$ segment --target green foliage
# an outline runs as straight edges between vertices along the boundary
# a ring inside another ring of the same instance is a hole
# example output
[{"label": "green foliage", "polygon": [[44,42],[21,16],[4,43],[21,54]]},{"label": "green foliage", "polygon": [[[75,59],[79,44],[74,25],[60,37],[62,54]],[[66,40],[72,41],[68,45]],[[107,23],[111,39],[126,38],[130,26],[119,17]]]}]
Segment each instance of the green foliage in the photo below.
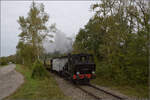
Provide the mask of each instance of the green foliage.
[{"label": "green foliage", "polygon": [[0,65],[7,65],[8,63],[8,61],[6,57],[1,57],[0,60]]},{"label": "green foliage", "polygon": [[149,10],[150,12],[149,6],[146,2],[142,1],[137,2],[128,0],[129,3],[119,0],[101,0],[101,2],[91,6],[92,9],[95,13],[96,14],[92,17],[84,28],[80,30],[76,37],[76,39],[73,46],[74,50],[73,52],[87,52],[92,53],[95,57],[96,62],[97,66],[97,75],[102,77],[105,79],[109,79],[120,84],[127,84],[131,85],[140,84],[148,86],[148,56],[149,52],[148,51],[149,49],[147,45],[149,40],[150,26],[147,21],[150,21]]},{"label": "green foliage", "polygon": [[[39,59],[43,52],[44,51],[42,42],[49,37],[53,38],[52,37],[50,34],[48,34],[50,30],[47,25],[47,23],[49,18],[48,14],[44,11],[44,5],[42,4],[37,4],[34,2],[33,2],[26,18],[24,16],[20,16],[18,22],[20,26],[21,33],[19,35],[20,39],[17,46],[17,62],[20,63],[25,64],[29,66],[37,59]],[[50,29],[55,28],[55,26],[54,26]]]},{"label": "green foliage", "polygon": [[16,56],[14,55],[9,55],[11,56],[4,57],[0,57],[0,65],[7,65],[10,61],[12,63],[16,63]]},{"label": "green foliage", "polygon": [[33,52],[33,46],[30,44],[24,44],[23,42],[19,42],[17,48],[18,48],[17,53],[17,62],[20,63],[30,66],[31,66],[32,62],[34,62],[34,56],[35,52]]},{"label": "green foliage", "polygon": [[49,75],[48,72],[46,70],[43,65],[41,61],[38,60],[34,62],[36,63],[33,64],[33,69],[32,76],[30,76],[34,79],[45,79],[47,77],[48,79]]},{"label": "green foliage", "polygon": [[7,58],[9,62],[16,63],[16,55],[11,55],[7,57]]}]

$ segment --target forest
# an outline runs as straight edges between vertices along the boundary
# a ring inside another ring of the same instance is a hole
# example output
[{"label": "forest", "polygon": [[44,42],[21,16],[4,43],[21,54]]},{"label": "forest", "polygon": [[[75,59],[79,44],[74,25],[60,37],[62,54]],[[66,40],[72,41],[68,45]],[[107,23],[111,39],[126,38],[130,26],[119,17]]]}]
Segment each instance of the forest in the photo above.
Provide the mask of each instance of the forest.
[{"label": "forest", "polygon": [[136,84],[142,84],[148,86],[148,70],[149,59],[148,61],[149,53],[149,45],[150,23],[150,3],[142,1],[143,0],[136,1],[138,0],[101,0],[101,3],[98,3],[91,6],[92,11],[96,12],[95,13],[94,15],[84,27],[80,29],[79,33],[77,34],[76,39],[73,46],[73,52],[76,53],[80,53],[84,52],[91,53],[95,56],[95,60],[97,65],[97,75],[105,79],[109,79],[118,83],[119,84],[129,84],[134,86]]}]

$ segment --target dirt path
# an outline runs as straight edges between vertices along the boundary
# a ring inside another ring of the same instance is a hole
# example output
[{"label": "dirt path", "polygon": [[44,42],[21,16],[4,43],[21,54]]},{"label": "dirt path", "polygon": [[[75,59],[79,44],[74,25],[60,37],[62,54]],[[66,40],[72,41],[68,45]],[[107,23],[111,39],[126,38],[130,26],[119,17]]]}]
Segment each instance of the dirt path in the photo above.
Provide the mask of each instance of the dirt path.
[{"label": "dirt path", "polygon": [[1,100],[6,97],[13,93],[14,91],[15,93],[15,91],[24,81],[24,80],[23,76],[19,73],[15,71],[15,66],[17,65],[12,64],[10,65],[8,65],[4,67],[0,68],[0,100]]}]

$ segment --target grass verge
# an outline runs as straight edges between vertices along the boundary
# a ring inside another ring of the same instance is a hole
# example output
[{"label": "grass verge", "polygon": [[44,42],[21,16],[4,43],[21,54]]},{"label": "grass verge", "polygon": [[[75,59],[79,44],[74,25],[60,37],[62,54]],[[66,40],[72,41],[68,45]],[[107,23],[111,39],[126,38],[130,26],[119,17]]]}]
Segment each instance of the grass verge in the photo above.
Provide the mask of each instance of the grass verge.
[{"label": "grass verge", "polygon": [[148,90],[149,92],[148,88],[149,87],[137,85],[136,86],[122,85],[118,85],[118,84],[108,80],[109,79],[105,79],[101,77],[97,77],[96,79],[91,81],[91,83],[106,87],[107,87],[113,90],[119,91],[121,93],[126,95],[130,97],[139,98],[148,98]]},{"label": "grass verge", "polygon": [[60,90],[56,82],[53,78],[54,77],[47,78],[43,80],[32,79],[31,77],[32,71],[30,70],[26,67],[22,65],[16,65],[16,70],[22,74],[23,76],[24,74],[25,81],[23,85],[13,94],[5,99],[6,100],[19,99],[17,100],[24,99],[33,100],[37,99],[41,100],[45,99],[43,100],[50,100],[50,99],[54,100],[58,99],[59,100],[59,99],[64,100],[68,99],[68,97],[64,96],[63,92]]}]

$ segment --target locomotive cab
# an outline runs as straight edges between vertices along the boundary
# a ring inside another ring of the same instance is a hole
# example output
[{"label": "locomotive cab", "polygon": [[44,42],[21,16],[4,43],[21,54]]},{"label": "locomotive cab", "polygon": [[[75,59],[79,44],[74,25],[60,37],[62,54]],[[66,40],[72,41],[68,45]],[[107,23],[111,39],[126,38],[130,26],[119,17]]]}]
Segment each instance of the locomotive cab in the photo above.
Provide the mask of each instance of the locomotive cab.
[{"label": "locomotive cab", "polygon": [[96,77],[95,74],[95,65],[94,60],[92,55],[88,54],[73,54],[75,55],[71,55],[67,58],[69,58],[68,66],[66,67],[68,67],[68,71],[70,74],[70,78],[74,81],[84,82],[88,82],[91,80],[89,79],[94,79]]}]

